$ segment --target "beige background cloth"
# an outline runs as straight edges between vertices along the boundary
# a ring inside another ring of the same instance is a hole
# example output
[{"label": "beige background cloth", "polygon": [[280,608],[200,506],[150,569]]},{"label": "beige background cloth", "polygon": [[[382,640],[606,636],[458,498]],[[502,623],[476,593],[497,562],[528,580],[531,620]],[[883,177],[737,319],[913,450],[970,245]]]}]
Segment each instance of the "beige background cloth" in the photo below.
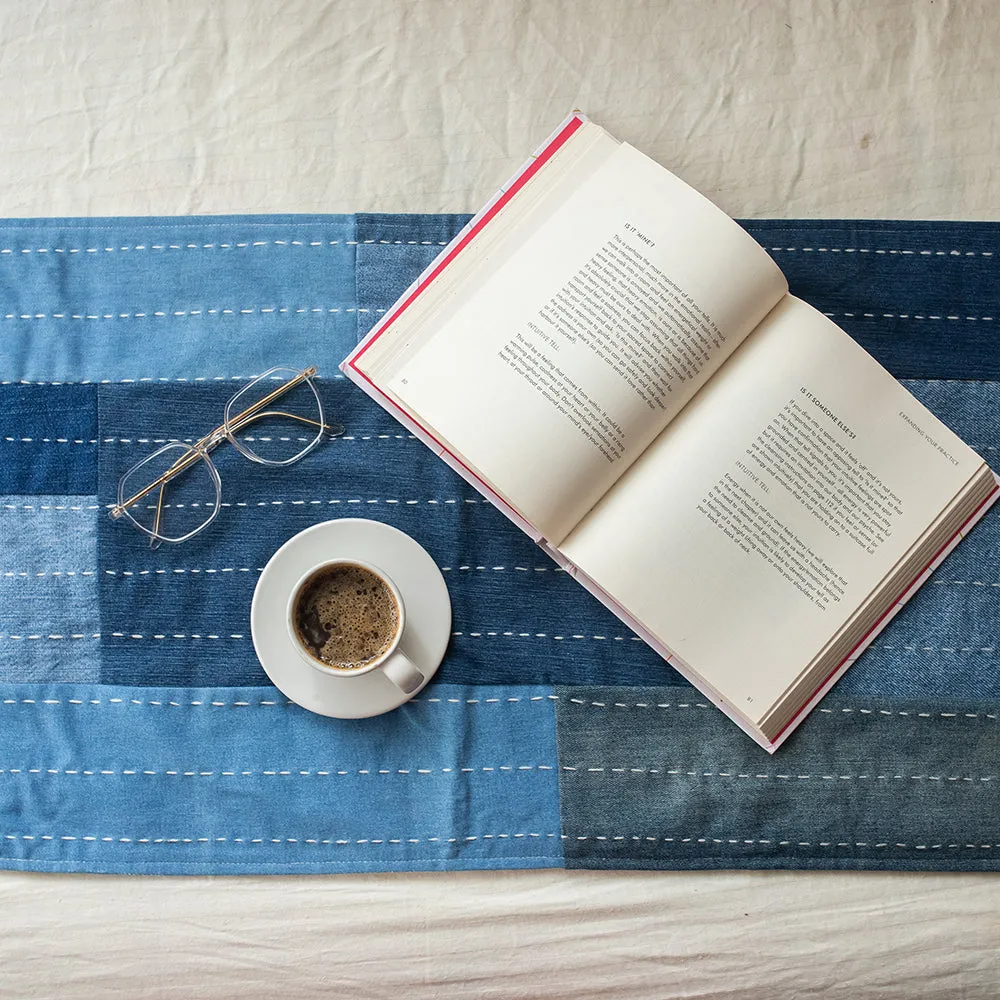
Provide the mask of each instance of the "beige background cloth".
[{"label": "beige background cloth", "polygon": [[[1000,212],[1000,5],[987,0],[715,0],[711,1],[301,0],[297,2],[168,0],[60,0],[31,4],[0,0],[0,216],[475,210],[573,107],[666,165],[737,217],[997,219]],[[1000,981],[1000,895],[996,876],[803,872],[595,873],[552,871],[275,878],[138,878],[0,873],[0,997],[87,998],[439,997],[873,997],[996,997]]]}]

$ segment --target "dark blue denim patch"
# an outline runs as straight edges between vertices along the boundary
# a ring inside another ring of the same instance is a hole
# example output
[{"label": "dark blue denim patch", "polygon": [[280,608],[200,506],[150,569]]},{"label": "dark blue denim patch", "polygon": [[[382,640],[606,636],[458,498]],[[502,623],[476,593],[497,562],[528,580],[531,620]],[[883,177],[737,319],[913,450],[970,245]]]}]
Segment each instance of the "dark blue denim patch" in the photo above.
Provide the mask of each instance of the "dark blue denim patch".
[{"label": "dark blue denim patch", "polygon": [[[99,521],[103,679],[106,683],[232,685],[266,682],[250,640],[249,606],[259,573],[274,551],[295,533],[313,524],[339,517],[366,517],[394,525],[417,539],[439,563],[452,596],[454,637],[439,679],[459,684],[594,683],[609,679],[625,683],[654,683],[674,674],[661,659],[561,570],[522,533],[431,452],[345,379],[317,380],[327,415],[345,425],[345,435],[328,441],[294,466],[274,469],[248,462],[226,444],[212,453],[222,479],[222,510],[207,530],[184,543],[151,549],[143,536],[126,522],[114,523],[102,512]],[[217,424],[233,388],[226,383],[102,385],[100,503],[113,503],[121,475],[166,439],[198,436]]]},{"label": "dark blue denim patch", "polygon": [[691,688],[556,688],[562,822],[568,867],[657,869],[790,868],[944,870],[1000,870],[1000,778],[995,767],[1000,750],[1000,724],[994,701],[827,696],[778,752],[770,757]]},{"label": "dark blue denim patch", "polygon": [[994,223],[919,222],[850,220],[814,221],[755,220],[741,223],[772,255],[789,280],[790,291],[827,314],[898,378],[1000,379],[1000,353],[995,346],[1000,317],[997,300],[997,267],[1000,256],[1000,228]]},{"label": "dark blue denim patch", "polygon": [[98,457],[97,387],[93,385],[34,385],[0,384],[0,494],[43,495],[68,495],[91,494],[96,490]]}]

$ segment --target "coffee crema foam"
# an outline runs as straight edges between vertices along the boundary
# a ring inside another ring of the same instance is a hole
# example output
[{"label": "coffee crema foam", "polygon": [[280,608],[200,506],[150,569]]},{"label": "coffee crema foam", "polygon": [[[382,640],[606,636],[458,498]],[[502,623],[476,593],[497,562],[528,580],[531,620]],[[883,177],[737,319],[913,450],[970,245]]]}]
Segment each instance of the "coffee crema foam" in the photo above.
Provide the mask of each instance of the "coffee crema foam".
[{"label": "coffee crema foam", "polygon": [[356,565],[338,565],[317,571],[302,587],[294,608],[294,625],[300,640],[311,655],[325,664],[340,669],[359,669],[374,661],[390,647],[398,632],[400,616],[396,600],[382,579],[370,570]]}]

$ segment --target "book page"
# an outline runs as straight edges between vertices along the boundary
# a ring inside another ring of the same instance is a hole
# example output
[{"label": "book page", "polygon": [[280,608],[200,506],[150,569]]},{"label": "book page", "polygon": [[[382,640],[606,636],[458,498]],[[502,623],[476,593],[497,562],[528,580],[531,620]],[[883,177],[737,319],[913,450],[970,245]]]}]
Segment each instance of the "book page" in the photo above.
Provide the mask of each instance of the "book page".
[{"label": "book page", "polygon": [[786,291],[785,279],[766,253],[742,229],[694,190],[628,145],[621,145],[542,221],[520,249],[505,260],[388,381],[389,390],[548,538],[560,541],[691,398]]},{"label": "book page", "polygon": [[752,718],[761,718],[984,464],[979,458],[842,331],[809,305],[787,295],[702,392],[560,547],[562,552],[602,586],[714,688]]}]

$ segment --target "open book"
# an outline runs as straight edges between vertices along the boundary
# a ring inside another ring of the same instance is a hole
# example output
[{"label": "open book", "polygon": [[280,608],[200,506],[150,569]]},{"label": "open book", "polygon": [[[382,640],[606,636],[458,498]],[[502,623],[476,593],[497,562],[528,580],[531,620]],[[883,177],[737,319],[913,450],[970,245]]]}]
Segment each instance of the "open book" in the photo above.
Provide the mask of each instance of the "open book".
[{"label": "open book", "polygon": [[787,291],[785,278],[766,252],[725,214],[658,164],[579,115],[571,117],[448,247],[341,365],[346,375],[400,419],[766,749],[776,748],[999,494],[997,481],[986,464],[836,325]]}]

